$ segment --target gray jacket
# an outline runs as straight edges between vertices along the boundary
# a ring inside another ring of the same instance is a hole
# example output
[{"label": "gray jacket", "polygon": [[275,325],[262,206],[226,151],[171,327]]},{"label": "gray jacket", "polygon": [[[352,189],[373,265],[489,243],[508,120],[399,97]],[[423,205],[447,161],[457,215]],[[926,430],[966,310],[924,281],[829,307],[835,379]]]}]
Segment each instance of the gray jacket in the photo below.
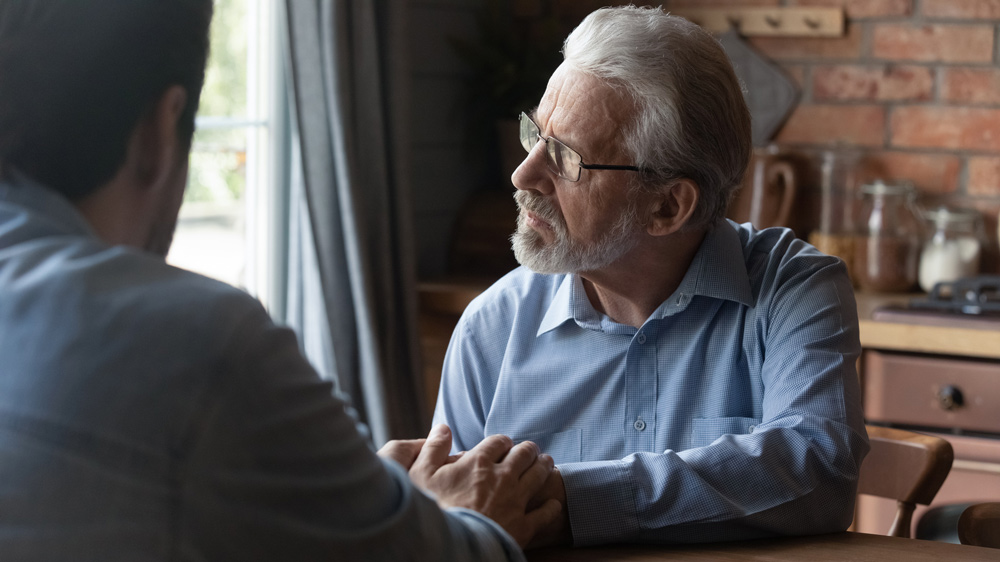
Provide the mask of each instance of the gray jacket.
[{"label": "gray jacket", "polygon": [[155,256],[102,243],[70,203],[53,191],[24,180],[0,183],[0,554],[3,560],[372,560],[521,559],[521,552],[506,533],[487,518],[466,510],[444,511],[410,484],[403,468],[377,458],[351,410],[303,359],[292,332],[273,323],[257,300],[228,285],[170,266]]}]

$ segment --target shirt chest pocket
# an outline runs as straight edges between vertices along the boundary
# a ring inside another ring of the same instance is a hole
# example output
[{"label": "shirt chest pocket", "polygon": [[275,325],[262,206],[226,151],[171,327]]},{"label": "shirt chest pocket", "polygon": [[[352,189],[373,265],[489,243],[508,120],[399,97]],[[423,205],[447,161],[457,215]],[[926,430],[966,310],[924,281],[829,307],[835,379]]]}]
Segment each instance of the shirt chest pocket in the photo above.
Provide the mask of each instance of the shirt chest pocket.
[{"label": "shirt chest pocket", "polygon": [[691,448],[701,447],[709,445],[722,436],[730,434],[738,435],[751,433],[760,420],[754,418],[740,417],[722,417],[718,418],[696,418],[692,420],[691,441]]},{"label": "shirt chest pocket", "polygon": [[582,431],[578,429],[571,429],[566,431],[554,433],[537,433],[516,437],[512,436],[515,442],[531,441],[537,444],[541,452],[552,456],[556,464],[562,464],[576,462],[580,462],[582,453]]}]

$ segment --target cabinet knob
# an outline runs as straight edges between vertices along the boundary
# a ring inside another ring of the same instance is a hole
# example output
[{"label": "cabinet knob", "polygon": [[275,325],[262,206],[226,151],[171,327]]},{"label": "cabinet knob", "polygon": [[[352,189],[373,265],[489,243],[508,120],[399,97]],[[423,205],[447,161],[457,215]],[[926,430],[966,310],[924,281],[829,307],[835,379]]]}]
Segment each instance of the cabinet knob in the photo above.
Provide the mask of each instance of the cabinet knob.
[{"label": "cabinet knob", "polygon": [[942,409],[950,411],[960,408],[964,405],[964,398],[962,392],[958,387],[951,385],[946,385],[940,389],[937,396],[939,405]]}]

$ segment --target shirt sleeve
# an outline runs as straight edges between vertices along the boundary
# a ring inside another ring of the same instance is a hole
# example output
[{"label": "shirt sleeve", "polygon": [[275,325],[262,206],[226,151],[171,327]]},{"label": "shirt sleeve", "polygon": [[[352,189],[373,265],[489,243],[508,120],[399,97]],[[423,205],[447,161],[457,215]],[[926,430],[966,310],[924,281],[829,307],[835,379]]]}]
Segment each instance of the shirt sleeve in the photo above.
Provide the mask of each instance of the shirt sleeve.
[{"label": "shirt sleeve", "polygon": [[[745,337],[759,347],[762,392],[759,420],[748,421],[744,431],[731,431],[708,445],[686,449],[635,453],[619,459],[560,464],[574,544],[579,546],[615,542],[690,542],[745,539],[779,535],[812,534],[845,530],[851,522],[859,468],[868,446],[862,413],[856,361],[860,352],[857,315],[852,288],[843,264],[834,258],[790,252],[767,262],[770,273],[760,275],[766,285],[744,330],[753,331]],[[476,341],[476,334],[487,333],[464,316],[454,333],[446,357],[434,423],[450,423],[457,449],[467,449],[482,440],[497,385],[498,350]]]},{"label": "shirt sleeve", "polygon": [[490,408],[489,401],[496,390],[496,374],[491,374],[489,369],[484,367],[488,362],[480,355],[481,349],[470,329],[467,316],[463,315],[453,333],[445,356],[440,387],[432,425],[444,423],[450,426],[453,436],[453,453],[471,449],[485,438],[485,414]]},{"label": "shirt sleeve", "polygon": [[180,507],[176,530],[182,560],[302,560],[306,559],[409,560],[523,560],[523,554],[511,537],[497,524],[474,511],[455,509],[442,511],[434,501],[413,486],[403,468],[374,454],[365,429],[346,402],[333,394],[332,384],[321,380],[300,354],[292,331],[273,325],[262,310],[247,322],[220,367],[237,375],[220,377],[224,381],[211,391],[219,395],[202,414],[192,435],[187,458],[181,458]]},{"label": "shirt sleeve", "polygon": [[842,264],[831,259],[819,268],[786,268],[797,272],[793,278],[782,279],[772,298],[758,304],[768,312],[760,322],[765,359],[762,368],[764,387],[761,422],[746,433],[724,435],[711,444],[678,452],[637,453],[620,460],[565,464],[559,467],[565,483],[574,544],[583,545],[620,541],[669,542],[695,542],[843,531],[851,523],[859,468],[868,446],[860,404],[860,392],[855,363],[860,351],[856,310],[852,289]]}]

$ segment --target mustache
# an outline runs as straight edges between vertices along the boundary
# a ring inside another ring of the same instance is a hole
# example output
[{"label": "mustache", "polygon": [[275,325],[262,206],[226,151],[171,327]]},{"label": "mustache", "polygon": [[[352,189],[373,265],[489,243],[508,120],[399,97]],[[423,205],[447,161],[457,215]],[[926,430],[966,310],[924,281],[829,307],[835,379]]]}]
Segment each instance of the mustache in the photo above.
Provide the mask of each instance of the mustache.
[{"label": "mustache", "polygon": [[550,202],[541,196],[534,195],[527,191],[518,190],[514,193],[514,197],[519,209],[533,213],[543,220],[549,223],[550,225],[559,221],[558,213]]}]

